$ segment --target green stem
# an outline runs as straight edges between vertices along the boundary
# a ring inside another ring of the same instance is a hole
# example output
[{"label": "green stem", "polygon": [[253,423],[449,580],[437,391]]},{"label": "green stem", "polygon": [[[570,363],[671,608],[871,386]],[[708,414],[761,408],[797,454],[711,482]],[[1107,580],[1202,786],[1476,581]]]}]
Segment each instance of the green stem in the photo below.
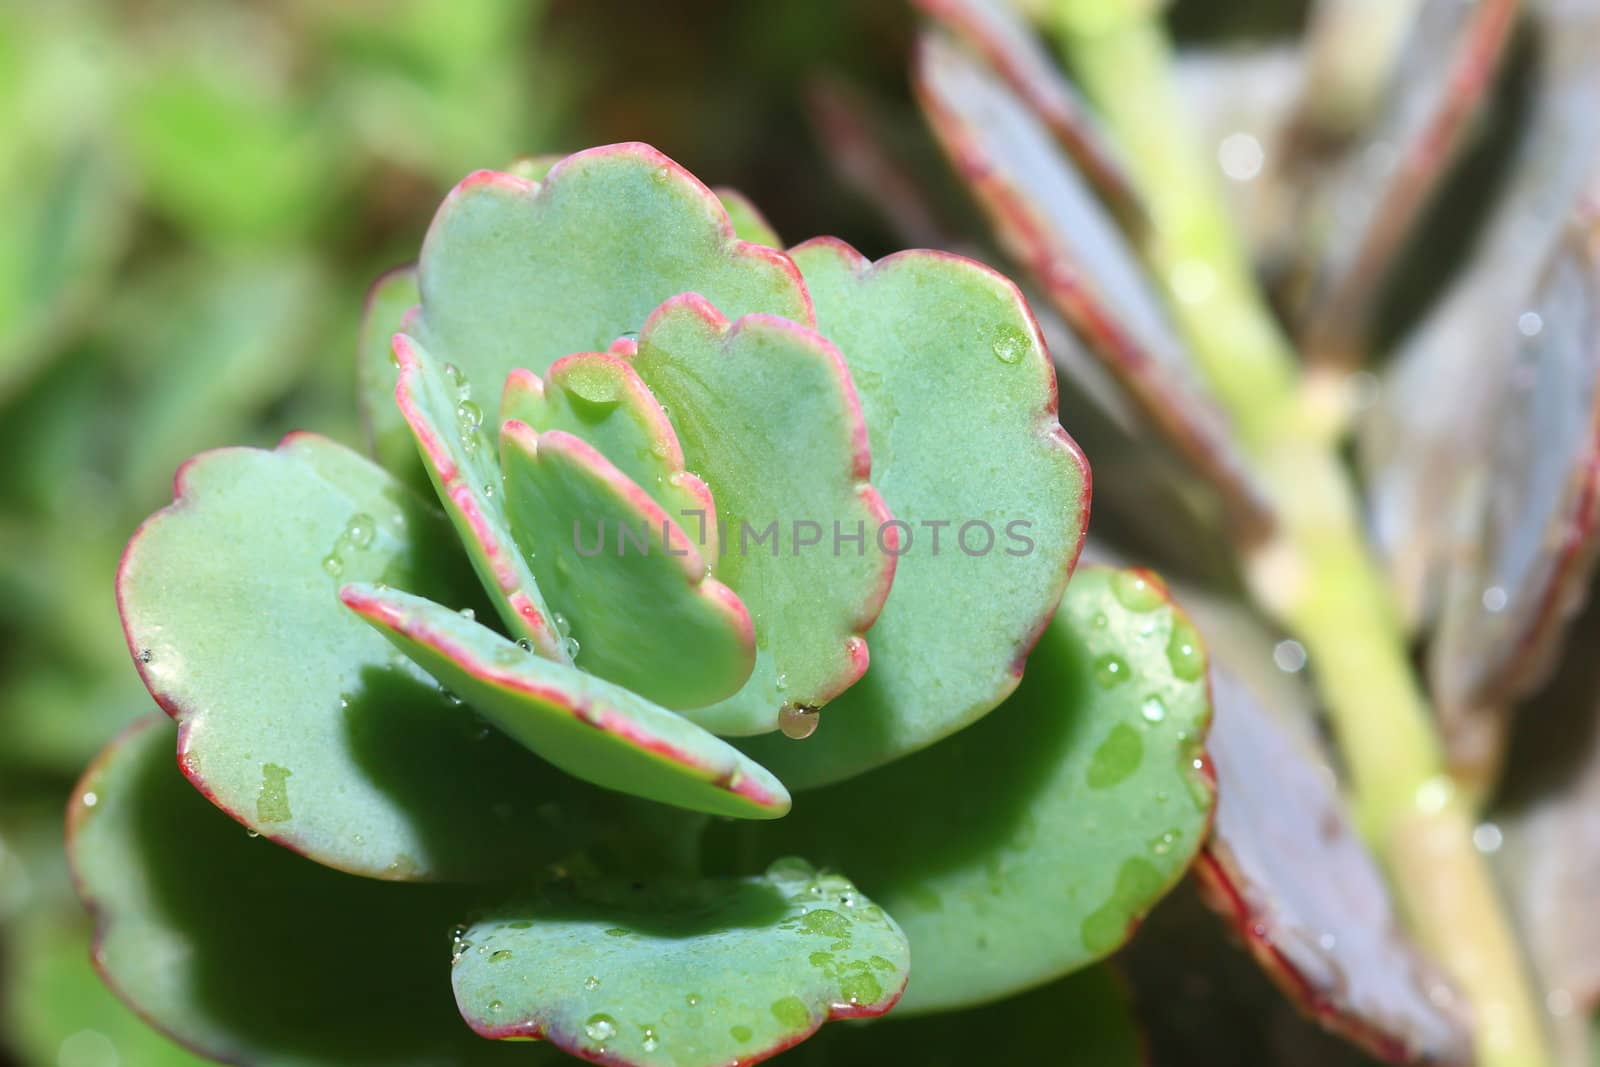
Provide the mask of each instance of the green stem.
[{"label": "green stem", "polygon": [[1278,532],[1244,561],[1253,594],[1306,646],[1325,708],[1348,766],[1358,820],[1388,867],[1413,928],[1475,1005],[1477,1061],[1483,1067],[1544,1067],[1549,1061],[1543,1029],[1520,954],[1486,864],[1471,842],[1472,812],[1446,775],[1432,716],[1414,673],[1388,588],[1362,534],[1356,495],[1337,451],[1338,420],[1324,385],[1301,375],[1296,354],[1271,314],[1223,206],[1214,169],[1197,144],[1171,77],[1170,45],[1150,0],[1054,0],[1051,22],[1076,74],[1123,150],[1154,222],[1146,256],[1168,291],[1173,312],[1218,400],[1227,409],[1258,466],[1279,516]]}]

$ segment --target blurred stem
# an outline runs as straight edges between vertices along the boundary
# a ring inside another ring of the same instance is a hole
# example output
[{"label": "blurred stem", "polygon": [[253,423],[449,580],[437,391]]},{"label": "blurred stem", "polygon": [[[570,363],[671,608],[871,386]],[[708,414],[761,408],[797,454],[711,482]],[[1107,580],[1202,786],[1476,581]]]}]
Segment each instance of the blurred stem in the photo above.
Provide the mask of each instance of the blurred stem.
[{"label": "blurred stem", "polygon": [[1440,747],[1389,592],[1362,534],[1355,490],[1337,452],[1339,419],[1323,385],[1302,378],[1294,351],[1271,315],[1224,208],[1214,169],[1197,143],[1171,76],[1169,42],[1150,0],[1054,0],[1051,23],[1075,71],[1125,154],[1154,224],[1146,254],[1170,295],[1170,303],[1208,381],[1256,460],[1277,511],[1280,529],[1244,561],[1252,591],[1306,646],[1322,698],[1350,773],[1358,819],[1391,873],[1414,930],[1473,1002],[1480,1067],[1542,1067],[1549,1062],[1543,1029],[1514,937],[1486,863],[1471,842],[1472,812],[1445,774]]}]

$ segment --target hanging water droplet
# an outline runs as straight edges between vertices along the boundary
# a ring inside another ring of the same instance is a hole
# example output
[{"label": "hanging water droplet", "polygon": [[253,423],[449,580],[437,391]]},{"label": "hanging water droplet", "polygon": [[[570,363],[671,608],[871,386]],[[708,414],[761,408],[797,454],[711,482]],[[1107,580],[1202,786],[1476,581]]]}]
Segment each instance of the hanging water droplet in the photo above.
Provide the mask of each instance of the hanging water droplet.
[{"label": "hanging water droplet", "polygon": [[780,712],[779,727],[783,734],[790,739],[802,740],[812,735],[816,730],[819,720],[819,708],[805,705],[785,705]]},{"label": "hanging water droplet", "polygon": [[596,1013],[588,1018],[585,1024],[585,1034],[594,1042],[603,1042],[614,1037],[617,1031],[615,1020],[610,1016],[604,1013]]},{"label": "hanging water droplet", "polygon": [[1153,695],[1146,698],[1141,705],[1141,714],[1146,721],[1153,724],[1162,722],[1167,714],[1167,708],[1163,700],[1158,695]]},{"label": "hanging water droplet", "polygon": [[443,370],[453,387],[459,390],[467,388],[466,379],[462,371],[453,363],[448,362],[444,364]]},{"label": "hanging water droplet", "polygon": [[258,830],[251,829],[247,829],[247,837],[251,839],[257,839],[261,836]]},{"label": "hanging water droplet", "polygon": [[475,612],[473,608],[469,607],[464,607],[458,611],[459,616],[470,621],[475,621]]},{"label": "hanging water droplet", "polygon": [[579,654],[581,647],[580,643],[575,637],[567,636],[563,642],[563,647],[566,654],[569,659],[575,660]]},{"label": "hanging water droplet", "polygon": [[565,638],[570,636],[571,630],[570,622],[564,614],[557,612],[553,615],[553,622],[560,637]]}]

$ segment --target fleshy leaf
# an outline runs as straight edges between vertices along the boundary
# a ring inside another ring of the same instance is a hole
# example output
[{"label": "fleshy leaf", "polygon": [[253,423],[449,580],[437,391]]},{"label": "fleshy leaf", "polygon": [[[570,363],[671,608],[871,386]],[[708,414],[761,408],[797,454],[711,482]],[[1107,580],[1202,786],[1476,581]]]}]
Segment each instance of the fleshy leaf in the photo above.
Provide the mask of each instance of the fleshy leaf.
[{"label": "fleshy leaf", "polygon": [[1373,537],[1384,556],[1403,611],[1412,623],[1430,622],[1438,607],[1440,571],[1459,550],[1460,494],[1484,459],[1489,440],[1482,428],[1492,422],[1505,391],[1509,366],[1517,350],[1520,318],[1541,274],[1594,179],[1600,126],[1589,119],[1600,107],[1600,84],[1593,76],[1593,57],[1600,46],[1600,20],[1586,7],[1539,5],[1530,11],[1540,43],[1533,98],[1513,159],[1507,161],[1508,186],[1485,225],[1470,263],[1429,316],[1404,340],[1384,376],[1382,390],[1362,423],[1359,444]]},{"label": "fleshy leaf", "polygon": [[1392,277],[1395,261],[1459,154],[1482,125],[1475,121],[1491,99],[1497,70],[1517,28],[1520,0],[1485,0],[1469,5],[1423,3],[1393,83],[1384,94],[1385,113],[1375,122],[1366,142],[1349,150],[1319,212],[1298,213],[1297,228],[1327,237],[1315,281],[1319,290],[1308,314],[1304,344],[1309,358],[1351,362],[1359,353],[1383,283]]},{"label": "fleshy leaf", "polygon": [[710,303],[693,293],[668,300],[645,324],[633,362],[640,376],[667,410],[679,435],[687,466],[713,487],[722,531],[718,576],[743,600],[755,623],[758,651],[755,669],[744,689],[728,701],[685,714],[718,733],[749,734],[770,731],[779,724],[781,710],[819,708],[856,681],[867,667],[865,632],[879,614],[893,578],[896,529],[869,477],[868,434],[855,389],[839,352],[821,336],[790,321],[752,314],[731,325]]},{"label": "fleshy leaf", "polygon": [[917,59],[916,88],[934,133],[994,225],[1002,245],[1031,270],[1047,296],[1142,411],[1151,429],[1166,437],[1202,478],[1219,489],[1236,525],[1245,532],[1262,530],[1272,518],[1225,417],[1204,388],[1190,355],[1139,260],[1040,121],[1001,79],[957,46],[932,34],[923,38]]},{"label": "fleshy leaf", "polygon": [[1455,1063],[1471,1058],[1467,1021],[1449,1006],[1456,998],[1434,967],[1407,940],[1382,872],[1359,838],[1340,799],[1332,770],[1301,746],[1243,684],[1223,669],[1211,672],[1215,718],[1207,746],[1217,774],[1216,825],[1195,870],[1209,903],[1230,923],[1264,971],[1308,1015],[1389,1061]]},{"label": "fleshy leaf", "polygon": [[1016,287],[1000,275],[970,260],[939,252],[906,252],[872,264],[843,242],[819,238],[790,252],[808,282],[822,328],[849,362],[869,429],[875,484],[902,525],[893,589],[872,632],[872,669],[822,714],[816,733],[799,745],[778,737],[755,742],[752,750],[797,789],[837,781],[919,749],[973,722],[1001,702],[1018,685],[1027,653],[1058,605],[1088,522],[1089,474],[1085,460],[1057,421],[1054,374],[1037,327]]},{"label": "fleshy leaf", "polygon": [[465,903],[461,890],[371,882],[334,872],[250,836],[187,784],[171,765],[173,730],[153,717],[122,735],[86,773],[69,807],[69,851],[81,896],[98,921],[94,961],[112,988],[157,1028],[214,1060],[305,1067],[407,1064],[419,1066],[527,1062],[470,1034],[454,1016],[440,966],[451,923]]},{"label": "fleshy leaf", "polygon": [[916,6],[945,26],[983,56],[1048,127],[1067,154],[1117,214],[1127,222],[1143,222],[1143,209],[1123,162],[1082,99],[1058,69],[1051,56],[1010,0],[916,0]]},{"label": "fleshy leaf", "polygon": [[828,1020],[876,1016],[893,1008],[904,987],[910,961],[905,936],[892,919],[841,876],[817,872],[802,861],[786,858],[759,877],[675,882],[556,884],[531,901],[502,907],[471,924],[463,937],[472,946],[457,956],[452,977],[461,1014],[478,1034],[499,1039],[542,1038],[582,1058],[610,1064],[709,1067],[758,1061],[806,1039]]},{"label": "fleshy leaf", "polygon": [[[500,415],[502,423],[515,418],[537,431],[560,430],[586,441],[649,494],[671,518],[692,533],[693,543],[713,569],[720,552],[712,493],[698,477],[684,470],[681,445],[664,411],[623,355],[608,353],[585,353],[565,357],[551,366],[544,381],[526,369],[514,370],[507,378],[502,396]],[[622,338],[632,344],[619,350],[630,356],[636,349],[636,339]]]},{"label": "fleshy leaf", "polygon": [[359,335],[357,354],[358,401],[368,449],[383,467],[421,490],[428,482],[420,468],[415,441],[394,400],[399,374],[393,356],[392,336],[401,329],[406,313],[421,301],[414,264],[392,269],[375,280],[367,293]]},{"label": "fleshy leaf", "polygon": [[556,623],[514,538],[506,516],[501,474],[492,437],[485,431],[482,409],[453,365],[440,366],[420,344],[405,334],[396,334],[392,345],[401,370],[395,399],[410,428],[426,470],[467,551],[468,556],[510,632],[529,643],[541,655],[558,662],[571,662]]},{"label": "fleshy leaf", "polygon": [[993,1062],[998,1050],[1026,1050],[1033,1055],[1049,1054],[1048,1062],[1056,1067],[1139,1067],[1152,1061],[1146,1057],[1129,989],[1108,964],[1090,968],[1030,992],[976,1008],[902,1020],[894,1013],[868,1026],[830,1026],[777,1061],[785,1067],[882,1067],[887,1064],[916,1064],[920,1067],[952,1067]]},{"label": "fleshy leaf", "polygon": [[507,511],[529,564],[556,609],[558,626],[568,636],[567,651],[584,670],[669,708],[697,708],[734,695],[750,677],[755,658],[755,637],[748,611],[732,590],[715,579],[689,535],[637,485],[586,442],[558,430],[540,434],[514,419],[503,426],[501,440]]},{"label": "fleshy leaf", "polygon": [[1551,257],[1519,321],[1516,349],[1489,429],[1488,466],[1479,477],[1475,522],[1464,523],[1477,550],[1454,561],[1447,576],[1437,635],[1430,650],[1429,673],[1451,756],[1457,769],[1492,775],[1502,758],[1513,702],[1545,681],[1570,621],[1587,596],[1600,530],[1600,254],[1596,219],[1586,211]]},{"label": "fleshy leaf", "polygon": [[[923,1013],[981,1003],[1060,977],[1107,955],[1124,944],[1141,916],[1184,874],[1207,830],[1215,796],[1201,743],[1210,715],[1205,678],[1206,658],[1195,631],[1152,574],[1085,567],[1075,573],[1059,609],[1034,650],[1021,685],[1004,704],[974,725],[922,751],[848,782],[807,793],[790,818],[760,827],[734,827],[753,861],[812,848],[818,861],[851,872],[863,889],[897,917],[910,940],[917,965],[900,1012]],[[899,818],[896,810],[933,817]]]},{"label": "fleshy leaf", "polygon": [[722,187],[713,190],[727,214],[738,238],[750,243],[780,250],[784,248],[781,239],[758,207],[742,193],[734,189]]},{"label": "fleshy leaf", "polygon": [[457,365],[478,395],[491,395],[517,366],[543,376],[553,361],[570,353],[604,350],[614,338],[638,329],[655,308],[674,294],[696,291],[732,316],[764,311],[810,325],[812,310],[797,271],[781,252],[738,240],[722,204],[696,178],[650,146],[628,143],[595,148],[570,156],[553,166],[541,183],[483,170],[463,180],[445,200],[426,237],[419,265],[423,310],[415,334],[437,358]]},{"label": "fleshy leaf", "polygon": [[[180,724],[179,761],[184,773],[219,807],[267,837],[335,868],[375,877],[424,880],[469,878],[536,869],[585,844],[593,824],[578,813],[601,794],[556,772],[507,739],[484,735],[419,671],[339,604],[340,580],[379,580],[451,599],[479,594],[442,516],[370,462],[324,439],[296,434],[273,452],[234,448],[202,455],[179,471],[175,503],[145,522],[126,550],[117,581],[126,636],[147,688]],[[545,805],[560,805],[568,814],[517,850],[504,847],[509,826],[537,823]]]},{"label": "fleshy leaf", "polygon": [[747,818],[776,818],[788,812],[790,797],[778,779],[733,747],[677,715],[629,691],[566,665],[541,659],[467,617],[425,599],[369,585],[347,585],[340,591],[341,600],[409,657],[505,733],[573,775],[611,789],[694,810]]}]

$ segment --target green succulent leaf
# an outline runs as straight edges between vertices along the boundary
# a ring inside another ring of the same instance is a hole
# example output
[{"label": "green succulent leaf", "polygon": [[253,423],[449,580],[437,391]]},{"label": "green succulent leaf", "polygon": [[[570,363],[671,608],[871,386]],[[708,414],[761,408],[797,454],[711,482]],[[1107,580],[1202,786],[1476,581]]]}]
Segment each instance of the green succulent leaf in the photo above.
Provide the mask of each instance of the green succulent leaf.
[{"label": "green succulent leaf", "polygon": [[1001,274],[946,252],[909,251],[872,264],[841,241],[818,238],[791,251],[814,299],[820,327],[847,357],[870,432],[874,484],[903,528],[893,588],[871,633],[872,665],[866,675],[828,708],[816,733],[799,746],[774,737],[752,745],[796,789],[841,780],[932,743],[985,715],[1018,685],[1026,656],[1059,602],[1087,526],[1090,494],[1088,464],[1057,421],[1055,379],[1043,341],[1020,293]]},{"label": "green succulent leaf", "polygon": [[840,353],[818,334],[787,320],[765,315],[748,315],[732,325],[706,300],[692,292],[669,300],[644,324],[633,366],[670,415],[682,445],[686,465],[714,489],[721,532],[719,576],[744,601],[754,621],[758,647],[756,666],[744,690],[725,702],[685,713],[709,729],[734,735],[767,732],[778,726],[783,710],[814,709],[828,702],[858,679],[867,667],[867,645],[862,636],[879,614],[893,578],[895,529],[885,525],[891,516],[868,480],[871,460],[861,406]]},{"label": "green succulent leaf", "polygon": [[477,592],[443,516],[370,462],[323,438],[295,434],[274,451],[231,449],[204,454],[180,471],[176,502],[141,526],[124,556],[117,583],[127,638],[148,689],[180,723],[179,761],[183,770],[218,806],[261,834],[332,867],[379,878],[455,879],[535,869],[580,846],[589,827],[574,814],[516,849],[505,848],[508,826],[537,823],[540,807],[560,802],[572,808],[604,795],[561,775],[507,739],[485,736],[442,696],[435,684],[344,608],[336,597],[340,581],[368,579],[401,585],[454,601]]},{"label": "green succulent leaf", "polygon": [[777,233],[757,206],[741,192],[730,188],[721,187],[713,190],[729,217],[735,233],[741,240],[779,250],[783,249],[783,244]]},{"label": "green succulent leaf", "polygon": [[[581,668],[669,708],[697,708],[734,695],[750,676],[755,660],[755,635],[747,608],[729,588],[714,578],[690,535],[639,486],[586,442],[558,430],[537,434],[526,424],[512,420],[503,427],[501,441],[507,510],[534,574],[557,609],[557,624],[568,636],[567,650]],[[607,552],[606,537],[615,538],[615,546]]]},{"label": "green succulent leaf", "polygon": [[367,292],[358,340],[357,365],[359,408],[370,454],[385,468],[422,491],[429,483],[421,467],[414,438],[394,399],[399,374],[393,353],[392,336],[401,330],[406,313],[421,302],[415,265],[393,268],[374,281]]},{"label": "green succulent leaf", "polygon": [[740,241],[718,199],[689,173],[649,146],[629,142],[579,152],[554,165],[541,182],[483,170],[466,178],[447,197],[426,237],[419,265],[422,310],[415,334],[438,359],[452,361],[479,394],[498,389],[512,370],[521,366],[542,376],[553,361],[571,353],[604,350],[615,338],[638,329],[656,307],[677,293],[698,292],[730,315],[769,312],[809,325],[813,320],[808,299],[795,267],[781,252]]},{"label": "green succulent leaf", "polygon": [[841,876],[818,872],[800,860],[779,860],[761,877],[670,882],[557,884],[533,900],[501,908],[468,926],[452,973],[461,1014],[478,1033],[495,1038],[543,1038],[576,1055],[599,1062],[656,1067],[704,1067],[759,1060],[805,1039],[830,1019],[879,1016],[898,1001],[910,966],[906,939],[894,921]]},{"label": "green succulent leaf", "polygon": [[400,333],[392,341],[400,372],[395,398],[414,438],[425,469],[497,611],[511,633],[527,641],[538,654],[562,663],[571,662],[560,632],[522,553],[518,547],[506,516],[501,474],[494,444],[485,429],[483,413],[468,384],[452,364],[440,365],[417,340]]},{"label": "green succulent leaf", "polygon": [[112,988],[160,1030],[213,1059],[294,1067],[409,1064],[424,1067],[527,1062],[471,1035],[454,1015],[441,965],[453,919],[465,905],[463,891],[430,886],[394,885],[348,877],[256,839],[215,809],[172,768],[173,729],[154,717],[122,735],[87,772],[69,807],[69,851],[81,894],[98,921],[94,960]]},{"label": "green succulent leaf", "polygon": [[1128,987],[1108,965],[1092,967],[1038,989],[988,1005],[926,1017],[900,1019],[895,1013],[870,1025],[829,1027],[777,1061],[785,1067],[882,1067],[886,1064],[915,1064],[919,1067],[965,1067],[994,1061],[998,1050],[1025,1050],[1060,1067],[1138,1067],[1148,1062]]},{"label": "green succulent leaf", "polygon": [[[743,831],[757,858],[809,850],[821,862],[851,871],[863,888],[899,919],[913,947],[917,965],[901,1013],[939,1011],[978,1003],[1035,986],[1101,959],[1124,944],[1140,917],[1178,881],[1198,851],[1207,830],[1215,794],[1201,744],[1210,716],[1203,651],[1194,628],[1148,572],[1083,568],[1072,578],[1059,609],[1035,648],[1022,683],[1005,703],[976,724],[922,751],[855,780],[808,793],[789,820]],[[884,797],[918,818],[899,818],[884,810]]]},{"label": "green succulent leaf", "polygon": [[573,775],[612,789],[702,812],[750,818],[775,818],[789,811],[790,797],[778,779],[730,745],[683,718],[627,690],[565,664],[543,660],[465,616],[425,599],[369,585],[348,585],[341,590],[342,601],[404,653],[507,734]]},{"label": "green succulent leaf", "polygon": [[[666,414],[622,353],[579,353],[554,362],[544,379],[522,368],[507,376],[499,412],[502,421],[519,420],[539,432],[561,430],[588,443],[651,496],[674,521],[692,528],[694,545],[713,568],[720,553],[714,503],[709,489],[698,477],[685,471],[681,446]],[[629,355],[637,349],[634,344],[622,346]]]}]

